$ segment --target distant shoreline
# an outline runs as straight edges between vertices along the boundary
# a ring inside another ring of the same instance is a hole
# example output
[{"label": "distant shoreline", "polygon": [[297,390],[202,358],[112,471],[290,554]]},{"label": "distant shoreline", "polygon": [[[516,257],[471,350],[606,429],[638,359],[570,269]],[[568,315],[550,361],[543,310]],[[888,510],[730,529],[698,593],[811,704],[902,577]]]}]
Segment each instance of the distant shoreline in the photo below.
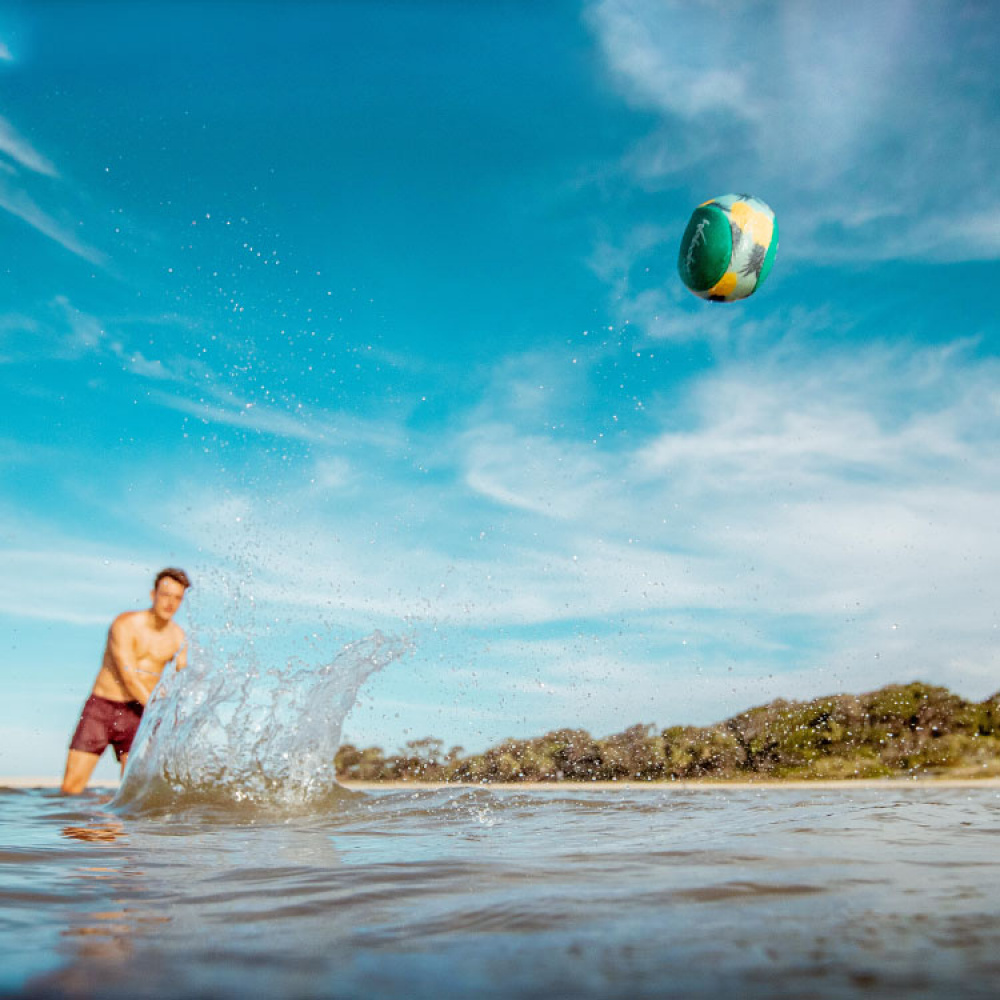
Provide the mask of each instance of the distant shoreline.
[{"label": "distant shoreline", "polygon": [[346,787],[364,791],[381,789],[404,790],[411,789],[477,788],[537,791],[551,791],[561,789],[609,791],[620,789],[648,791],[670,789],[694,790],[763,788],[767,789],[866,788],[909,787],[925,786],[962,788],[969,787],[985,787],[1000,788],[1000,778],[899,778],[818,780],[695,780],[619,781],[611,780],[588,782],[573,781],[533,782],[495,782],[489,783],[390,781],[379,782],[345,781],[339,782]]},{"label": "distant shoreline", "polygon": [[[643,790],[648,791],[672,789],[705,791],[715,789],[798,789],[848,790],[853,788],[898,789],[932,786],[936,788],[1000,788],[1000,777],[966,778],[932,777],[923,776],[918,778],[833,779],[745,780],[720,780],[702,779],[647,781],[613,781],[494,782],[490,783],[403,781],[339,781],[346,788],[362,791],[393,790],[436,790],[452,788],[470,789],[478,788],[535,792],[565,789],[579,791]],[[60,787],[61,779],[48,777],[0,777],[0,789],[51,789]],[[92,790],[115,790],[118,785],[118,781],[98,781],[88,787]]]}]

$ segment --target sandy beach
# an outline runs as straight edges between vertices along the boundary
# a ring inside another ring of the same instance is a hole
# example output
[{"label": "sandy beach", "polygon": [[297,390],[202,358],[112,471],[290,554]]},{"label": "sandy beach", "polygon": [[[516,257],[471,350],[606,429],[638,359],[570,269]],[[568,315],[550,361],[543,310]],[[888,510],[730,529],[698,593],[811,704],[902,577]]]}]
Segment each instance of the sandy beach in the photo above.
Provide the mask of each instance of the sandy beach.
[{"label": "sandy beach", "polygon": [[737,789],[760,788],[795,788],[799,789],[916,787],[932,785],[936,787],[989,787],[1000,788],[1000,778],[922,778],[918,779],[891,779],[752,781],[729,781],[693,780],[661,781],[542,782],[482,783],[390,782],[341,782],[347,787],[360,790],[462,787],[467,789],[480,787],[514,789],[526,791],[550,791],[556,789],[611,791],[624,789],[631,790],[662,790],[672,788],[687,790]]},{"label": "sandy beach", "polygon": [[[562,789],[596,791],[681,789],[686,790],[753,789],[827,789],[891,788],[895,789],[933,786],[939,788],[1000,788],[1000,777],[966,778],[922,777],[917,778],[844,779],[840,780],[758,780],[737,781],[687,780],[649,782],[645,781],[555,782],[472,783],[401,781],[363,782],[341,781],[344,787],[362,791],[383,790],[427,790],[445,788],[481,788],[514,789],[529,792],[541,792]],[[0,778],[0,788],[59,788],[61,779],[53,777],[19,777]],[[117,789],[118,781],[98,781],[88,787],[97,790]]]}]

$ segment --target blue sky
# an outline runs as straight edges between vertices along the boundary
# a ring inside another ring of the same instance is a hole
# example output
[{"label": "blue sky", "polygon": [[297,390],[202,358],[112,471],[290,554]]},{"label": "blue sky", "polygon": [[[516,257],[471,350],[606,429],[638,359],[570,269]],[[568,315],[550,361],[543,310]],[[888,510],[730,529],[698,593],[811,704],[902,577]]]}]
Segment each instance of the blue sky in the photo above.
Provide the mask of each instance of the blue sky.
[{"label": "blue sky", "polygon": [[[427,734],[470,748],[571,725],[604,735],[634,723],[706,723],[777,696],[800,698],[921,678],[979,699],[1000,688],[998,565],[1000,369],[995,294],[1000,244],[998,14],[993,3],[818,3],[439,3],[17,3],[0,6],[0,539],[3,702],[0,706],[0,774],[56,774],[115,612],[143,606],[155,570],[178,563],[196,580],[180,618],[209,660],[328,662],[343,642],[378,630],[412,637],[414,653],[370,680],[345,729],[348,738],[390,749]],[[773,206],[782,230],[777,263],[765,287],[742,304],[706,304],[683,289],[676,274],[677,243],[695,204],[728,191],[751,191]]]}]

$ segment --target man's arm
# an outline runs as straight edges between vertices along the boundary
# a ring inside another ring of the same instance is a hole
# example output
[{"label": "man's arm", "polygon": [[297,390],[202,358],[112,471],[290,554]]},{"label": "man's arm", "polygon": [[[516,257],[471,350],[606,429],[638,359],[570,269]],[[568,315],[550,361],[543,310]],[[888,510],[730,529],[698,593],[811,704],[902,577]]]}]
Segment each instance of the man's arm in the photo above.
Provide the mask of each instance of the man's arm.
[{"label": "man's arm", "polygon": [[179,671],[187,666],[187,640],[182,630],[181,632],[181,645],[176,656],[175,671]]},{"label": "man's arm", "polygon": [[128,624],[127,616],[119,616],[113,623],[110,629],[107,650],[115,676],[131,699],[145,705],[150,694],[137,672],[134,635]]}]

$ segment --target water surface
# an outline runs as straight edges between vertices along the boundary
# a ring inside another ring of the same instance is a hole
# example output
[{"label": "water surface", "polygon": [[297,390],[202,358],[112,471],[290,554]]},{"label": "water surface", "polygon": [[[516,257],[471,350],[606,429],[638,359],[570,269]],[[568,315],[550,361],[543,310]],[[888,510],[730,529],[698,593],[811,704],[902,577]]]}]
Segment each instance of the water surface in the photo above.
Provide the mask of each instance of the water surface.
[{"label": "water surface", "polygon": [[276,811],[246,804],[197,803],[124,807],[96,791],[72,800],[46,790],[0,790],[0,992],[7,996],[376,997],[892,997],[995,996],[1000,966],[1000,872],[1000,792],[995,788],[942,788],[926,784],[880,788],[706,789],[451,788],[326,794],[321,808]]}]

